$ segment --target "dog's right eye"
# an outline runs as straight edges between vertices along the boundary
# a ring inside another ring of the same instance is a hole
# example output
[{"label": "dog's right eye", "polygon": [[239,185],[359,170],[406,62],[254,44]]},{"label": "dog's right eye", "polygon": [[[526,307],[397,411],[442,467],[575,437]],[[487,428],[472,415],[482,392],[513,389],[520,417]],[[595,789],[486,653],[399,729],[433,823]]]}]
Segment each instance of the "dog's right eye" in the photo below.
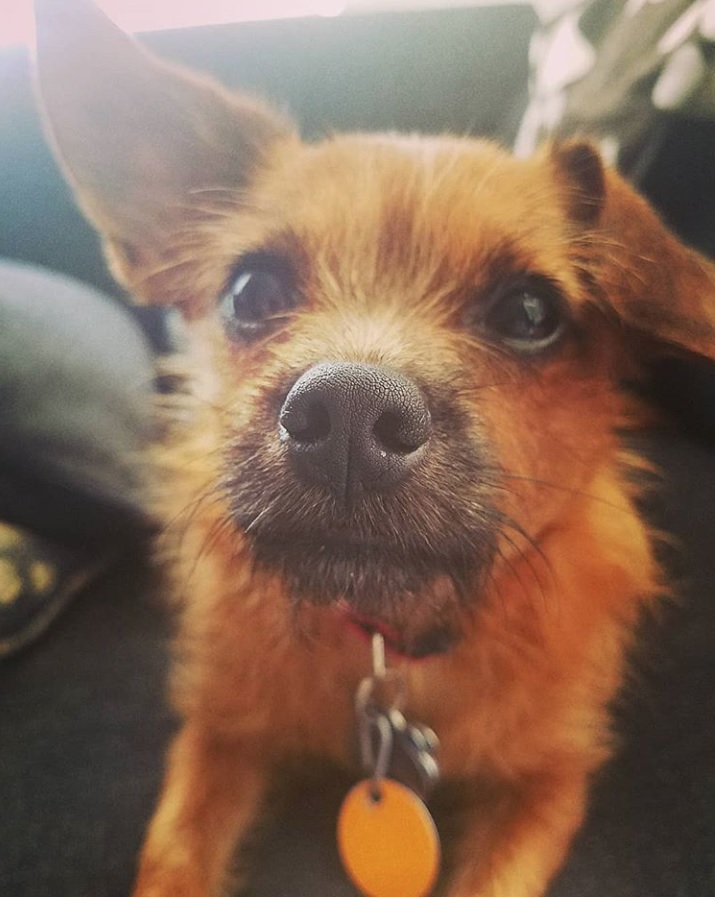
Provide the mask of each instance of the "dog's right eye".
[{"label": "dog's right eye", "polygon": [[482,326],[490,337],[518,352],[532,354],[542,352],[557,343],[567,329],[568,319],[565,305],[559,293],[550,283],[535,278],[524,283],[513,286],[502,293],[487,311]]},{"label": "dog's right eye", "polygon": [[246,268],[235,275],[220,304],[220,312],[229,338],[246,339],[262,334],[267,328],[295,305],[294,291],[288,277],[283,272],[260,268]]}]

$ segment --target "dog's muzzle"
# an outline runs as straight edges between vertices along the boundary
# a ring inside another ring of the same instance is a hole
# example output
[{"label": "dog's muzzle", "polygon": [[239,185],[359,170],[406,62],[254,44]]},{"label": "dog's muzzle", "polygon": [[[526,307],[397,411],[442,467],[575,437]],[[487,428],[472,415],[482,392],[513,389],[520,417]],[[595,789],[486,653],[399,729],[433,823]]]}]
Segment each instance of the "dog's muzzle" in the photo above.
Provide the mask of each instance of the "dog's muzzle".
[{"label": "dog's muzzle", "polygon": [[418,386],[410,379],[385,367],[365,363],[329,362],[311,367],[296,381],[285,400],[279,415],[279,432],[297,476],[307,485],[327,487],[339,503],[350,507],[365,494],[393,490],[421,463],[427,452],[432,430],[430,411]]},{"label": "dog's muzzle", "polygon": [[493,504],[493,481],[479,440],[468,430],[468,420],[451,386],[418,381],[385,365],[327,360],[314,365],[265,395],[254,416],[230,441],[231,452],[225,480],[233,522],[246,539],[255,563],[281,578],[287,594],[294,602],[338,606],[363,630],[392,629],[391,645],[411,656],[440,652],[458,629],[463,608],[480,590],[481,579],[493,555],[499,520]]}]

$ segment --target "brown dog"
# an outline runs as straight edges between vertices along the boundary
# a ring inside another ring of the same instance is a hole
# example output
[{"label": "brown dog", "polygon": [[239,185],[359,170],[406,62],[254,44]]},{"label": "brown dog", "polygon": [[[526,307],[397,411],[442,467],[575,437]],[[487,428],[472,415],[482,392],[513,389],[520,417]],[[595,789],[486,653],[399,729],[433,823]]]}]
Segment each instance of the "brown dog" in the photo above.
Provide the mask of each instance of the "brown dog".
[{"label": "brown dog", "polygon": [[637,374],[642,358],[659,347],[715,356],[715,275],[710,264],[675,241],[647,205],[583,143],[556,147],[524,162],[485,142],[445,137],[345,136],[306,146],[285,120],[261,105],[150,58],[84,0],[38,0],[39,82],[56,143],[81,204],[102,233],[116,277],[140,300],[180,307],[192,334],[193,418],[175,427],[161,457],[168,477],[164,512],[183,534],[173,563],[182,600],[175,697],[185,723],[171,751],[163,795],[143,852],[135,897],[206,897],[220,893],[235,846],[253,822],[274,768],[306,754],[355,767],[355,688],[370,669],[370,646],[357,630],[381,631],[407,686],[407,716],[434,728],[441,741],[441,774],[476,796],[447,892],[453,897],[536,897],[544,892],[583,817],[590,774],[610,755],[608,704],[624,678],[624,660],[638,616],[653,601],[660,585],[649,534],[633,503],[638,459],[624,449],[622,431],[639,423],[640,409],[619,384]]}]

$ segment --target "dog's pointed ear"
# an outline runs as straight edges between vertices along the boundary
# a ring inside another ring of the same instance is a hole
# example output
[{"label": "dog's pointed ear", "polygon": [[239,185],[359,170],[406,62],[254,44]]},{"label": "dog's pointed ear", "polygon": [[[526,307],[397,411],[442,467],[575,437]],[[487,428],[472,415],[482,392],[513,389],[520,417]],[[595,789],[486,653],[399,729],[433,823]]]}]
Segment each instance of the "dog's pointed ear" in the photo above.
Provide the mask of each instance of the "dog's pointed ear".
[{"label": "dog's pointed ear", "polygon": [[197,76],[157,60],[121,31],[89,0],[35,0],[37,39],[37,81],[46,116],[61,162],[86,214],[104,234],[118,277],[130,282],[132,270],[145,259],[161,257],[162,242],[196,204],[206,200],[206,190],[243,190],[280,142],[295,139],[291,125],[256,101],[228,92],[208,78]]},{"label": "dog's pointed ear", "polygon": [[591,229],[591,272],[601,295],[625,325],[643,334],[663,349],[692,352],[715,360],[715,265],[703,256],[683,245],[666,227],[654,210],[618,173],[604,167],[596,149],[586,142],[573,141],[551,147],[550,159],[571,217],[581,226]]}]

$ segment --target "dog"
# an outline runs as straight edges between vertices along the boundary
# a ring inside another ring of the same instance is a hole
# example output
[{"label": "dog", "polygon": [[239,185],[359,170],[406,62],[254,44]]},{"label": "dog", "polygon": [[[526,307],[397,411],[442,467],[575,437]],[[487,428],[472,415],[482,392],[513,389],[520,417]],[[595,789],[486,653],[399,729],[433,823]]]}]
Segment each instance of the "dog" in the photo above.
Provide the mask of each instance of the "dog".
[{"label": "dog", "polygon": [[370,637],[379,632],[405,689],[404,715],[437,733],[442,778],[472,797],[446,890],[450,897],[539,897],[562,864],[586,810],[590,779],[613,751],[608,707],[623,682],[636,625],[665,589],[651,534],[636,505],[643,464],[624,436],[648,418],[632,388],[649,359],[664,351],[715,357],[715,269],[674,237],[647,204],[581,140],[547,147],[532,159],[517,159],[491,142],[450,136],[344,135],[307,145],[287,119],[262,103],[151,57],[85,0],[37,0],[38,84],[53,141],[81,206],[101,233],[113,273],[137,300],[179,308],[187,325],[190,392],[158,453],[163,473],[162,512],[168,528],[182,531],[170,561],[179,626],[172,696],[184,723],[170,750],[165,785],[142,852],[134,897],[211,897],[225,888],[235,850],[252,829],[277,767],[313,756],[357,774],[355,693],[372,668]]}]

